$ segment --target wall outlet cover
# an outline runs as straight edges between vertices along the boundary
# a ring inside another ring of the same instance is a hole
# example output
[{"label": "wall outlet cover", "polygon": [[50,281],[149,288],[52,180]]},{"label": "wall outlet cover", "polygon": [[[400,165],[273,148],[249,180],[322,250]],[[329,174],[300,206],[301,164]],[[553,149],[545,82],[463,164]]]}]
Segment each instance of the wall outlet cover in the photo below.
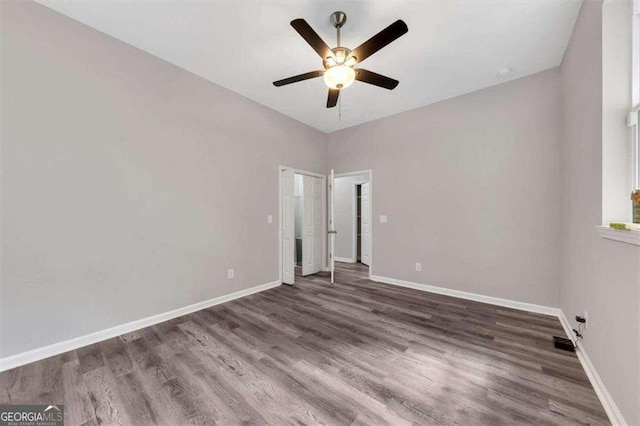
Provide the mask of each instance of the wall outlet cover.
[{"label": "wall outlet cover", "polygon": [[380,223],[387,223],[388,221],[387,215],[380,215]]},{"label": "wall outlet cover", "polygon": [[234,269],[228,269],[227,276],[228,279],[233,279],[234,277]]},{"label": "wall outlet cover", "polygon": [[419,272],[423,271],[422,270],[422,266],[421,263],[416,263],[415,266],[415,270]]}]

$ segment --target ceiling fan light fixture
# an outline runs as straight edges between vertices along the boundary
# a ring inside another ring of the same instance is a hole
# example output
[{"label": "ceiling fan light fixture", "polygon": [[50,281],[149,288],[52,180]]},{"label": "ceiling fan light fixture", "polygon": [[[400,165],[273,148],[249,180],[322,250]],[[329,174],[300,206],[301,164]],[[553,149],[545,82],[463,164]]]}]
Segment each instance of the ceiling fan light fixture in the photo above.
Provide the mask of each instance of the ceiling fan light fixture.
[{"label": "ceiling fan light fixture", "polygon": [[355,70],[349,66],[343,65],[337,65],[327,69],[324,73],[324,80],[326,85],[331,89],[336,89],[340,90],[350,86],[354,82],[356,75]]},{"label": "ceiling fan light fixture", "polygon": [[395,89],[400,82],[380,74],[360,68],[354,70],[355,66],[408,32],[408,28],[405,22],[399,19],[357,47],[353,50],[341,45],[341,29],[346,21],[346,13],[338,11],[333,13],[330,19],[337,32],[337,46],[331,49],[303,18],[293,19],[290,24],[296,31],[322,59],[324,70],[312,71],[272,82],[274,86],[279,87],[323,76],[324,82],[329,88],[326,107],[332,108],[338,105],[340,90],[348,87],[356,80],[389,90]]}]

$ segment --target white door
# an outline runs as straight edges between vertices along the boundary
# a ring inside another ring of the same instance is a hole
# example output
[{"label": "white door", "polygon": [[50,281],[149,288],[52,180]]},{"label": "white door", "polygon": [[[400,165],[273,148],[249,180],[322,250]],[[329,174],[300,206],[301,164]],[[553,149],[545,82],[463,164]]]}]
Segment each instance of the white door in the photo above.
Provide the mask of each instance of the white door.
[{"label": "white door", "polygon": [[334,195],[334,184],[335,182],[334,171],[335,170],[331,169],[331,173],[329,179],[329,203],[330,207],[329,212],[329,224],[328,228],[329,242],[329,266],[331,279],[331,283],[334,283],[334,275],[335,265],[334,261],[335,245],[335,236],[336,232],[335,228],[334,207],[335,198]]},{"label": "white door", "polygon": [[371,240],[370,236],[371,226],[371,215],[370,200],[369,183],[363,183],[361,186],[361,262],[366,265],[370,266]]},{"label": "white door", "polygon": [[295,214],[294,194],[295,172],[292,170],[283,170],[281,174],[282,196],[282,215],[281,219],[282,237],[282,279],[283,283],[294,285],[295,280],[295,237],[294,212]]},{"label": "white door", "polygon": [[303,259],[302,266],[302,276],[318,273],[321,269],[320,254],[321,234],[320,236],[321,226],[321,179],[305,175],[303,178],[303,207],[302,218],[303,216],[302,255]]}]

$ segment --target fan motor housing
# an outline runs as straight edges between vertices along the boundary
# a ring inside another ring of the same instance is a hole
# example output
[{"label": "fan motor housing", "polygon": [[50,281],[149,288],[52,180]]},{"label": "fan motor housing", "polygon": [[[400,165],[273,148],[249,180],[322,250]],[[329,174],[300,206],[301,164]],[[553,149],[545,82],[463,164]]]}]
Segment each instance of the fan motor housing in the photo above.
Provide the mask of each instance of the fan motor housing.
[{"label": "fan motor housing", "polygon": [[347,20],[347,16],[345,12],[339,11],[335,11],[330,17],[330,21],[332,25],[336,28],[340,28],[345,24]]}]

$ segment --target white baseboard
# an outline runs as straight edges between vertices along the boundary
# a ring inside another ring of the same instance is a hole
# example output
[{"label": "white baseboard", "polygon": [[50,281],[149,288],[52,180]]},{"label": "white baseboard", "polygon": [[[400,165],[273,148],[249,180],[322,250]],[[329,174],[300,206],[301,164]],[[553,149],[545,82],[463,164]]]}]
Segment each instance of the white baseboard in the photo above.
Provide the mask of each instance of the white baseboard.
[{"label": "white baseboard", "polygon": [[612,424],[615,425],[626,426],[627,423],[605,386],[597,371],[591,361],[584,347],[579,342],[573,333],[571,325],[562,311],[559,313],[559,319],[565,331],[576,347],[576,354],[596,393]]},{"label": "white baseboard", "polygon": [[406,281],[381,276],[371,275],[370,280],[414,289],[434,293],[495,305],[536,313],[554,316],[558,317],[561,312],[560,308],[556,308],[499,298],[440,287]]},{"label": "white baseboard", "polygon": [[610,420],[613,425],[627,426],[628,425],[590,360],[586,351],[576,340],[571,325],[560,308],[556,308],[487,296],[423,284],[405,281],[391,278],[371,275],[370,280],[408,288],[491,304],[525,311],[554,316],[558,318],[566,334],[577,346],[576,353],[578,358]]},{"label": "white baseboard", "polygon": [[338,262],[351,263],[356,263],[353,259],[349,258],[338,257],[334,257],[334,260]]},{"label": "white baseboard", "polygon": [[274,281],[201,302],[117,326],[68,340],[7,357],[0,359],[0,372],[4,371],[89,345],[141,329],[152,325],[188,314],[236,299],[273,288],[281,285],[281,281]]}]

